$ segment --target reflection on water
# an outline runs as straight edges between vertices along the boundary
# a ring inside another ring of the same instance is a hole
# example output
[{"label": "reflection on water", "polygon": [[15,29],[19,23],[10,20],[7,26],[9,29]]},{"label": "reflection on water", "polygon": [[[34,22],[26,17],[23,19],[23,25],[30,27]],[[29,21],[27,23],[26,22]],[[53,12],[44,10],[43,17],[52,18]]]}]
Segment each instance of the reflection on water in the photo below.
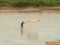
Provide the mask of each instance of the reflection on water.
[{"label": "reflection on water", "polygon": [[[39,44],[44,45],[46,44],[43,42],[48,41],[60,40],[60,34],[59,36],[60,32],[60,13],[48,13],[44,12],[46,13],[10,13],[0,14],[0,41],[1,43],[0,44],[3,45],[18,45],[16,44],[21,45],[19,44],[23,45],[30,45],[28,44],[33,45],[31,44],[36,45],[38,44],[36,43],[41,43]],[[26,21],[25,22],[30,19],[33,19],[31,18],[36,18],[40,19],[40,22],[36,23],[28,23],[24,24],[24,33],[23,38],[21,37],[20,32],[20,24],[22,21]],[[32,40],[36,39],[36,42],[34,41],[31,42],[30,40],[32,39]],[[30,36],[30,37],[29,38],[29,36]],[[32,42],[33,42],[33,43],[32,44]],[[24,43],[25,44],[23,44],[23,43]]]}]

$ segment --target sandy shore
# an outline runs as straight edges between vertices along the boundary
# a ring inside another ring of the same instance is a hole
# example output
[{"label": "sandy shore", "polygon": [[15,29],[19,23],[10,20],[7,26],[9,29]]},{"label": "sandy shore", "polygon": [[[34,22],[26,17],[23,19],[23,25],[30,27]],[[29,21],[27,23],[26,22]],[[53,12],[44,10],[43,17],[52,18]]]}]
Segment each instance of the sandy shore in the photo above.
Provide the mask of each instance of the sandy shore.
[{"label": "sandy shore", "polygon": [[52,12],[60,12],[60,7],[47,7],[35,8],[30,7],[26,8],[14,8],[2,7],[4,8],[0,8],[0,13],[9,13],[22,12],[47,12],[45,11]]}]

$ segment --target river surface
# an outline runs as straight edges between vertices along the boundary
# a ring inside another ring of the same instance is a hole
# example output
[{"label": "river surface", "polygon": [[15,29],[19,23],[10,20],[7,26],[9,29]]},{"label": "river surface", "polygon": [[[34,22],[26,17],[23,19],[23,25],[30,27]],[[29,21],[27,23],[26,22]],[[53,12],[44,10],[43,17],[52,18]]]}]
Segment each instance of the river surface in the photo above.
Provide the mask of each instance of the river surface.
[{"label": "river surface", "polygon": [[[51,12],[51,13],[45,12],[45,13],[3,13],[3,14],[0,14],[0,45],[47,45],[45,44],[46,41],[57,41],[57,40],[60,40],[60,13],[55,13],[54,12],[53,13]],[[20,24],[23,21],[27,22],[29,19],[32,19],[32,18],[37,18],[37,19],[40,19],[40,21],[38,23],[26,23],[24,24],[24,35],[22,37],[20,33],[20,30],[21,30]],[[34,39],[31,40],[28,38],[28,36],[27,36],[28,34],[32,34],[33,36],[36,35],[35,37],[33,37]],[[39,38],[37,39],[37,37]],[[34,40],[34,41],[31,41]],[[35,38],[36,37],[36,38]],[[36,39],[36,40],[35,40]]]}]

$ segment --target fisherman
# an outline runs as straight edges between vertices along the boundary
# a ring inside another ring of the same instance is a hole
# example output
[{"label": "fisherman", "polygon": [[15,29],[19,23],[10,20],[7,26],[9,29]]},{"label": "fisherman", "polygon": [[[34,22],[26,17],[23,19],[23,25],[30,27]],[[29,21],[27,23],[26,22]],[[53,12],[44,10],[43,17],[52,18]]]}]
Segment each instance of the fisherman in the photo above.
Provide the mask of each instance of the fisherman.
[{"label": "fisherman", "polygon": [[23,35],[23,24],[26,22],[22,21],[21,24],[21,35]]}]

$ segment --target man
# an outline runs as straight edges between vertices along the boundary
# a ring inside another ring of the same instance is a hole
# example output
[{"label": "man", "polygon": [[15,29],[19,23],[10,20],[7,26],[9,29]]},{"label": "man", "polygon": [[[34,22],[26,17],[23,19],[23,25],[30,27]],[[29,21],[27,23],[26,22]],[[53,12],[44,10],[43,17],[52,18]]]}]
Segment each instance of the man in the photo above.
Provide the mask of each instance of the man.
[{"label": "man", "polygon": [[21,35],[23,35],[23,24],[26,22],[22,21],[21,24]]}]

